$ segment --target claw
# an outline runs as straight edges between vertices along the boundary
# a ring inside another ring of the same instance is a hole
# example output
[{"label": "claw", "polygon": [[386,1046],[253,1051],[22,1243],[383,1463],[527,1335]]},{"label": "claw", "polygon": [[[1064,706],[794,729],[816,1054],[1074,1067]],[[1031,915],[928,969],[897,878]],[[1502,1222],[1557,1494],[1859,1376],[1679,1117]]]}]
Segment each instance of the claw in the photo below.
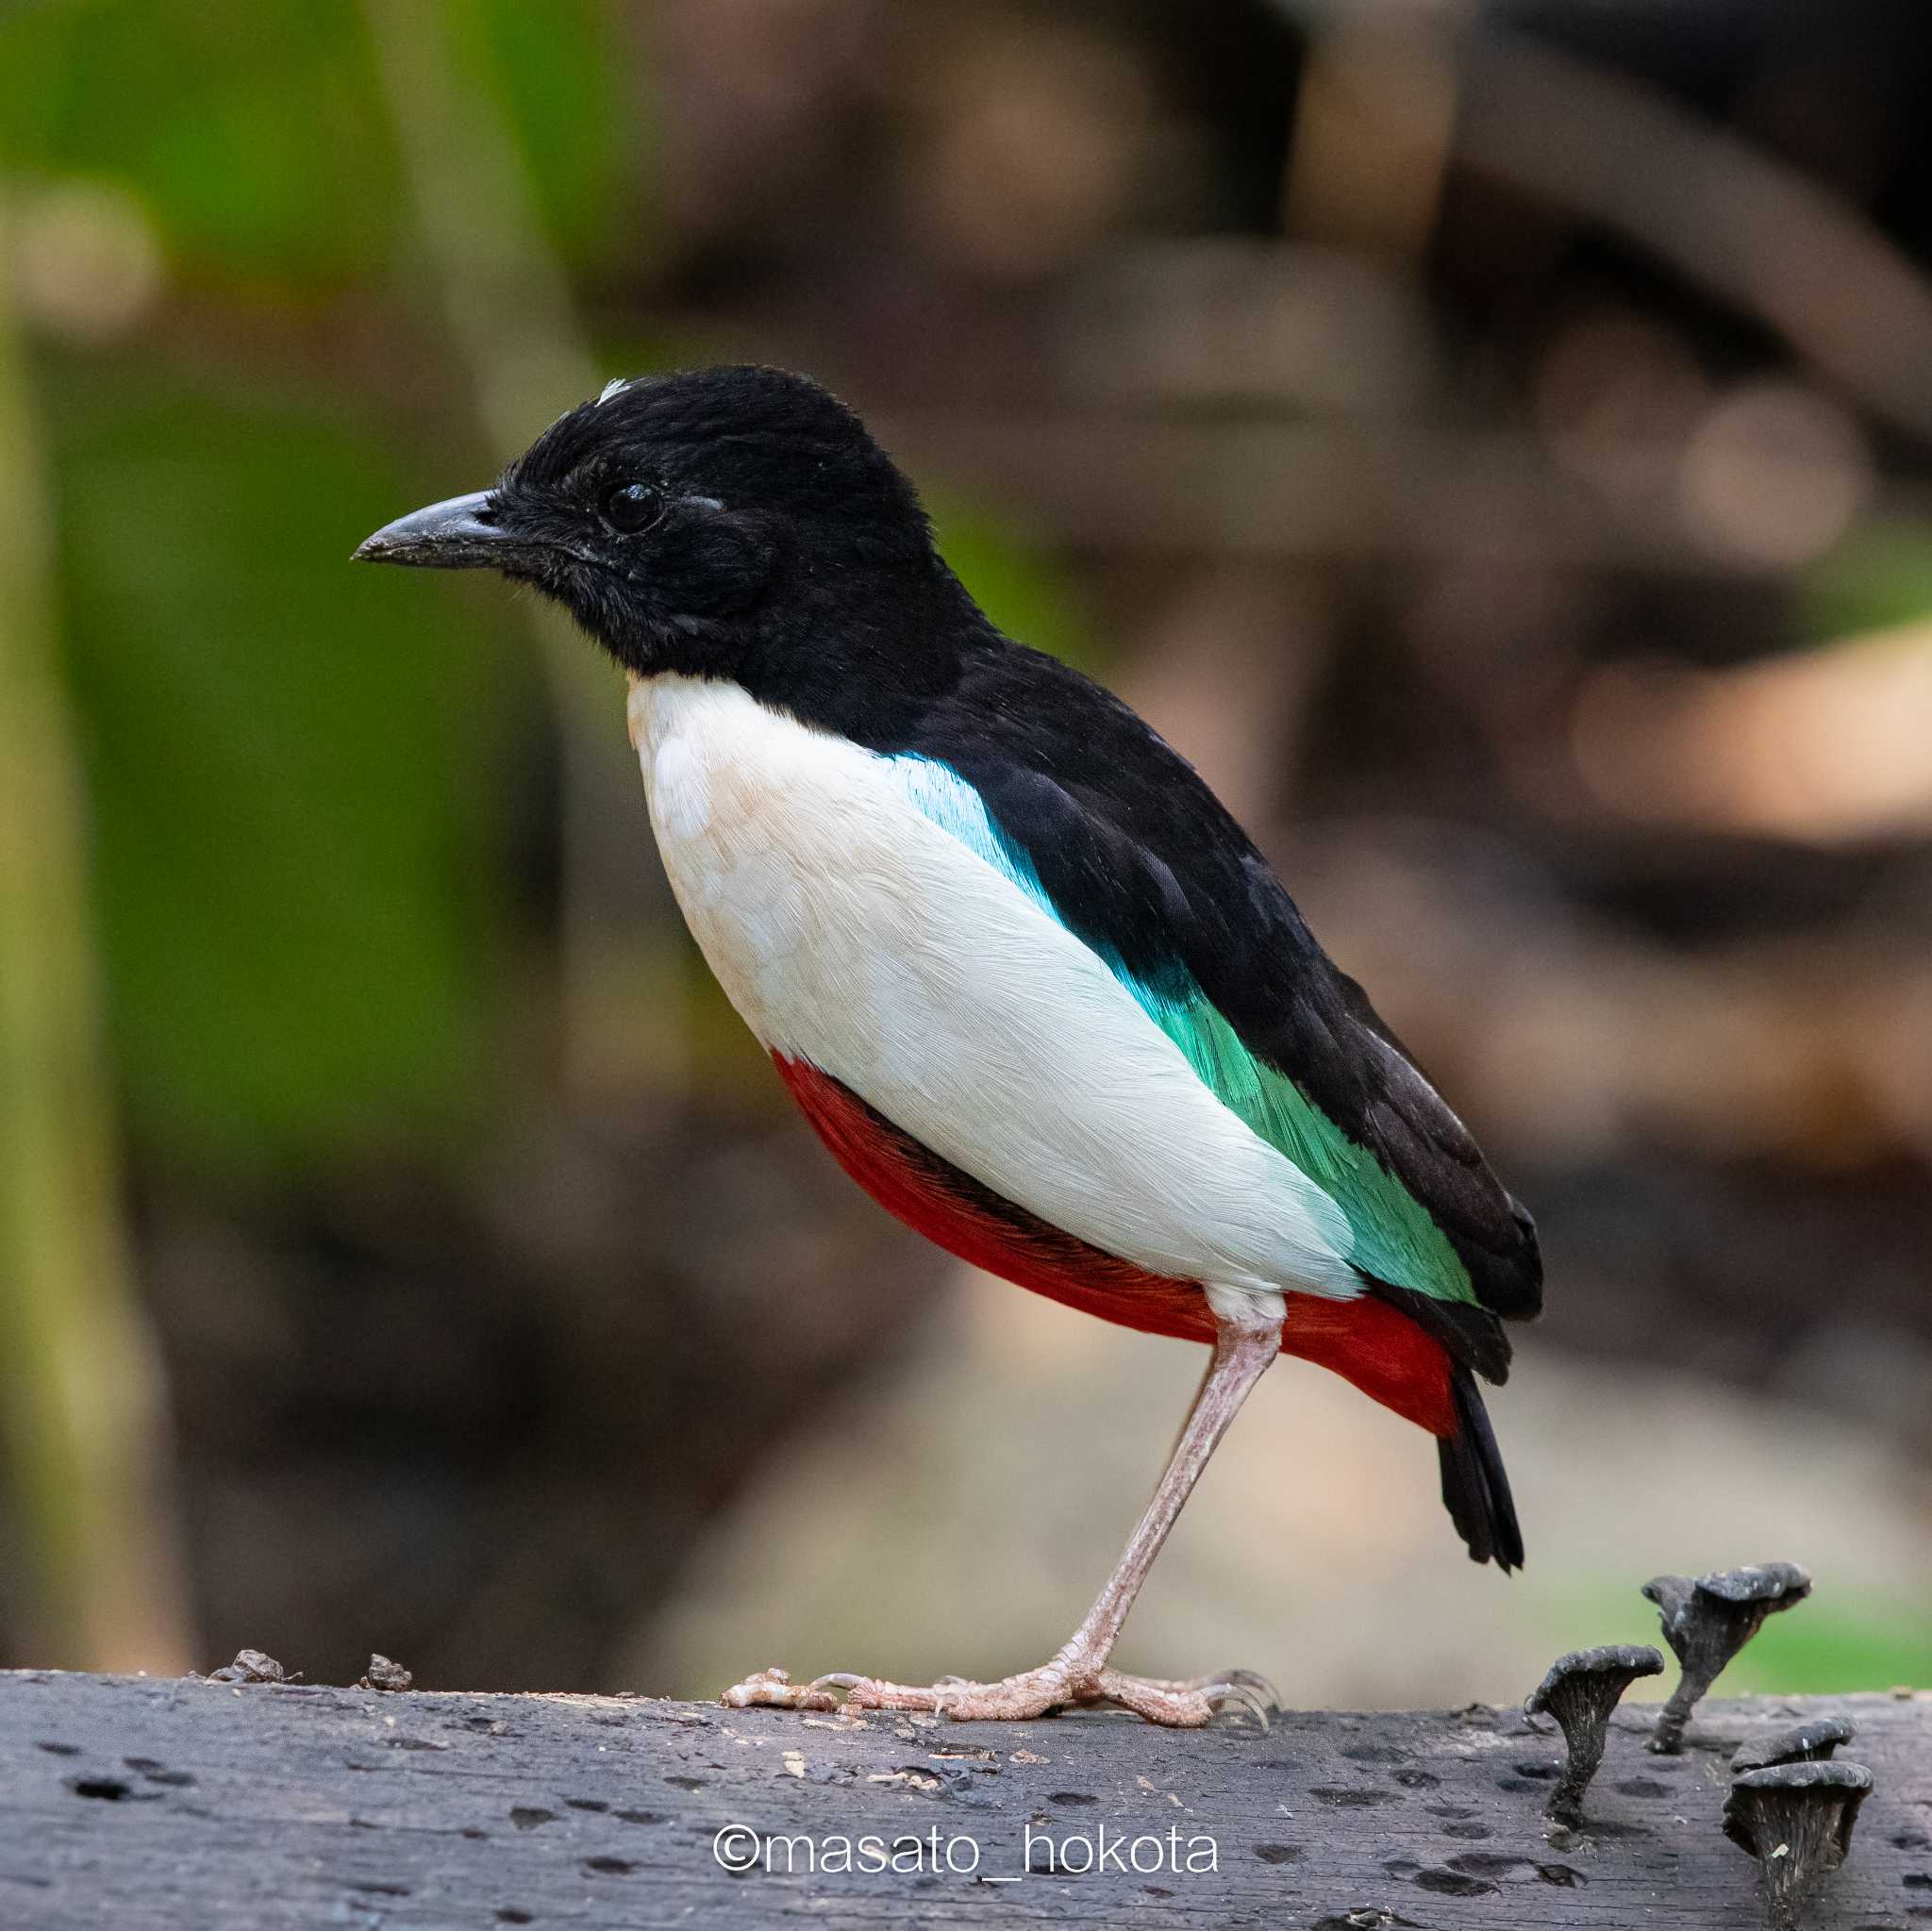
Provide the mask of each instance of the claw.
[{"label": "claw", "polygon": [[1266,1733],[1270,1727],[1269,1717],[1271,1704],[1246,1681],[1236,1678],[1246,1676],[1250,1673],[1230,1673],[1227,1676],[1203,1686],[1202,1692],[1216,1714],[1232,1709],[1248,1712],[1261,1732]]},{"label": "claw", "polygon": [[1279,1693],[1270,1679],[1257,1673],[1242,1669],[1231,1669],[1220,1673],[1203,1687],[1210,1688],[1217,1684],[1241,1685],[1250,1690],[1262,1699],[1266,1708],[1273,1712],[1283,1707]]}]

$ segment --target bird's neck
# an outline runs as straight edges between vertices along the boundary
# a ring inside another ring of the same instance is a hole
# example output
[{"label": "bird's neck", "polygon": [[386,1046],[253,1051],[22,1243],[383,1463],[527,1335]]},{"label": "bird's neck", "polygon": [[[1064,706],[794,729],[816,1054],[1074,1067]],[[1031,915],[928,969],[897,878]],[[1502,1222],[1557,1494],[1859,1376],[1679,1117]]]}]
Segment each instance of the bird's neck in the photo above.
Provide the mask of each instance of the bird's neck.
[{"label": "bird's neck", "polygon": [[844,569],[821,574],[761,627],[731,675],[755,698],[807,724],[878,750],[910,740],[921,717],[956,689],[972,661],[1006,645],[1000,635],[943,561],[933,556],[918,567]]}]

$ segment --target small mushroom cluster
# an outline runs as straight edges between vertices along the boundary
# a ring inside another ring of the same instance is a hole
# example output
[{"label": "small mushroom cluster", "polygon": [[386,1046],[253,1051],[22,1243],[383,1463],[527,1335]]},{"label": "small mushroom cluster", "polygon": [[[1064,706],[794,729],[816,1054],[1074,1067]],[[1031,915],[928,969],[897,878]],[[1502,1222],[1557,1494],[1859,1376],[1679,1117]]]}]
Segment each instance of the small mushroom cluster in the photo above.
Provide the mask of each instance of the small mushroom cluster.
[{"label": "small mushroom cluster", "polygon": [[1818,1879],[1846,1860],[1857,1811],[1873,1786],[1872,1773],[1861,1765],[1833,1760],[1833,1753],[1855,1735],[1853,1724],[1842,1719],[1819,1717],[1760,1741],[1740,1746],[1732,1758],[1733,1782],[1723,1812],[1725,1836],[1759,1862],[1764,1873],[1772,1931],[1797,1931],[1799,1902]]},{"label": "small mushroom cluster", "polygon": [[[1680,1662],[1680,1681],[1659,1715],[1649,1747],[1659,1754],[1680,1753],[1690,1714],[1726,1665],[1757,1632],[1768,1615],[1802,1601],[1810,1591],[1810,1575],[1796,1563],[1774,1562],[1690,1578],[1662,1574],[1643,1585],[1642,1593],[1659,1606],[1662,1634]],[[1573,1652],[1559,1657],[1524,1706],[1526,1717],[1547,1712],[1557,1720],[1565,1737],[1568,1756],[1546,1808],[1550,1819],[1568,1827],[1580,1824],[1582,1797],[1603,1756],[1610,1716],[1631,1681],[1662,1672],[1663,1657],[1652,1647],[1613,1646]]]},{"label": "small mushroom cluster", "polygon": [[[1874,1779],[1863,1766],[1833,1760],[1833,1753],[1855,1735],[1852,1723],[1840,1717],[1818,1717],[1739,1748],[1730,1762],[1733,1780],[1724,1812],[1724,1831],[1763,1867],[1773,1931],[1796,1931],[1798,1903],[1819,1878],[1840,1866],[1849,1853],[1854,1822]],[[1663,1574],[1643,1585],[1642,1593],[1658,1606],[1663,1636],[1680,1663],[1680,1681],[1660,1712],[1648,1748],[1666,1756],[1680,1753],[1691,1712],[1718,1676],[1770,1615],[1804,1601],[1811,1588],[1808,1573],[1794,1563],[1774,1562],[1690,1578]],[[1664,1657],[1650,1646],[1607,1646],[1560,1656],[1524,1706],[1526,1720],[1548,1713],[1563,1730],[1567,1756],[1545,1809],[1549,1819],[1568,1830],[1583,1826],[1583,1797],[1603,1758],[1612,1713],[1632,1681],[1662,1673]]]}]

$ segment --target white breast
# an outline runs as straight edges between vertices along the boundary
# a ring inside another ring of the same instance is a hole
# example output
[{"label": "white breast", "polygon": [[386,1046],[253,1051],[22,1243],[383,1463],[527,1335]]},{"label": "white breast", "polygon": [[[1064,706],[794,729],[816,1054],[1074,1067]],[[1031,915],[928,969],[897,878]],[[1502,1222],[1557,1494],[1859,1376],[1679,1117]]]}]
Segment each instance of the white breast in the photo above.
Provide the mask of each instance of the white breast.
[{"label": "white breast", "polygon": [[690,926],[726,994],[765,1045],[833,1074],[906,1132],[995,1191],[1086,1241],[1151,1270],[1237,1290],[1359,1293],[1344,1217],[1301,1172],[1223,1106],[1097,957],[985,859],[912,807],[902,766],[764,707],[736,685],[670,676],[633,681],[628,711],[664,865]]}]

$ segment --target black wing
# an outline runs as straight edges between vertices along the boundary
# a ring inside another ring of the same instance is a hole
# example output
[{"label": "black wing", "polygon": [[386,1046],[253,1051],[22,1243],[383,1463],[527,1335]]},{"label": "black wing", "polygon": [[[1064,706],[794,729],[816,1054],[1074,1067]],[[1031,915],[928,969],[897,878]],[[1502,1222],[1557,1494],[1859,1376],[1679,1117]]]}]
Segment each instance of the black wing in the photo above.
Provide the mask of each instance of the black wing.
[{"label": "black wing", "polygon": [[910,751],[949,763],[978,791],[1004,832],[1027,852],[1058,912],[1085,941],[1149,985],[1183,995],[1191,978],[1225,1016],[1249,1052],[1290,1078],[1351,1139],[1372,1154],[1432,1214],[1468,1271],[1480,1308],[1449,1304],[1374,1282],[1479,1371],[1499,1379],[1509,1351],[1494,1318],[1526,1319],[1541,1311],[1541,1267],[1533,1221],[1498,1181],[1465,1127],[1353,981],[1328,960],[1274,871],[1191,767],[1120,700],[1058,661],[1004,641],[971,659],[958,685],[877,748]]}]

